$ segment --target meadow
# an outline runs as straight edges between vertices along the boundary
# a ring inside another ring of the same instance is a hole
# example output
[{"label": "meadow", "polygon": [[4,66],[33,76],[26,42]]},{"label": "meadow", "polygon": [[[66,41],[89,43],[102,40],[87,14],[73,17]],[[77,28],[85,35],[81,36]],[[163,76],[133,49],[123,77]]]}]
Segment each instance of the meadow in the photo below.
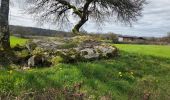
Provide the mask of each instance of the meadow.
[{"label": "meadow", "polygon": [[152,56],[161,57],[170,58],[170,46],[166,45],[163,46],[159,45],[142,45],[128,44],[130,45],[124,44],[116,44],[118,45],[114,45],[116,46],[121,50],[132,53],[136,53],[144,55],[148,55]]},{"label": "meadow", "polygon": [[17,46],[16,45],[18,44],[22,46],[22,45],[26,45],[24,44],[29,40],[27,39],[20,38],[18,37],[12,36],[10,37],[10,41],[11,45],[10,43],[11,47]]},{"label": "meadow", "polygon": [[[88,100],[106,100],[104,99],[113,100],[140,100],[147,96],[151,99],[148,100],[169,100],[170,98],[170,51],[170,46],[143,45],[117,44],[112,44],[119,48],[119,56],[112,59],[104,60],[99,60],[88,62],[81,62],[70,64],[66,64],[62,63],[48,68],[36,68],[24,71],[22,70],[4,69],[0,70],[0,99],[6,99],[10,98],[15,99],[15,98],[22,99],[34,99],[38,100],[39,99],[43,100],[47,99],[51,100],[56,99],[67,99],[71,97],[75,99],[81,97]],[[23,40],[17,37],[17,42],[12,43],[13,46],[19,43],[23,44],[28,40]],[[11,41],[16,41],[16,38],[11,38]]]}]

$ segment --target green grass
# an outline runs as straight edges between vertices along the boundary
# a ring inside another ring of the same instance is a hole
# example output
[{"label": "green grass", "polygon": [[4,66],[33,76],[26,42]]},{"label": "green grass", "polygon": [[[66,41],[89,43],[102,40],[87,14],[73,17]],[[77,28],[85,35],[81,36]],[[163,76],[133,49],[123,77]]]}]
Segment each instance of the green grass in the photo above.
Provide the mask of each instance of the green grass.
[{"label": "green grass", "polygon": [[11,47],[13,47],[18,44],[22,46],[22,45],[26,45],[24,44],[29,40],[21,38],[13,36],[10,36],[10,43]]},{"label": "green grass", "polygon": [[149,55],[153,56],[162,57],[170,58],[170,46],[166,46],[154,45],[141,45],[127,44],[129,45],[125,44],[117,44],[114,46],[116,46],[121,50],[132,53],[136,53],[145,55]]},{"label": "green grass", "polygon": [[[120,49],[120,56],[116,58],[108,60],[104,60],[89,62],[81,62],[73,64],[61,64],[54,66],[50,68],[32,69],[27,71],[1,70],[0,73],[0,97],[9,96],[13,97],[17,96],[20,98],[41,99],[41,96],[43,99],[55,96],[69,96],[62,94],[58,95],[61,90],[65,90],[65,88],[69,88],[69,93],[67,90],[67,94],[81,93],[85,94],[84,98],[92,100],[98,100],[102,98],[110,98],[110,100],[141,100],[146,93],[151,94],[150,99],[153,100],[169,100],[170,98],[170,66],[170,57],[168,49],[168,46],[157,46],[141,45],[143,46],[135,45],[117,45]],[[78,83],[82,83],[81,89],[74,91],[73,86]],[[51,89],[59,90],[59,92],[55,92],[50,90]],[[40,97],[37,95],[41,95]]]}]

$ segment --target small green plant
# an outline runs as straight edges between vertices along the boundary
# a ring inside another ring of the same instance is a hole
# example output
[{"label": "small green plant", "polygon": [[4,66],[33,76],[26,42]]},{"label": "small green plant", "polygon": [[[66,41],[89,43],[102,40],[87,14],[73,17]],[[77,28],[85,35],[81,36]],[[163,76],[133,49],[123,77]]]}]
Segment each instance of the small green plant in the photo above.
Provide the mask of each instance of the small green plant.
[{"label": "small green plant", "polygon": [[59,46],[58,48],[61,49],[67,49],[77,47],[77,43],[72,41],[68,41],[64,44]]},{"label": "small green plant", "polygon": [[43,55],[44,53],[44,49],[39,47],[37,47],[37,49],[36,47],[34,51],[33,49],[32,55]]},{"label": "small green plant", "polygon": [[57,57],[53,57],[51,61],[53,65],[56,65],[63,62],[63,58],[59,56],[55,56]]},{"label": "small green plant", "polygon": [[20,57],[24,58],[29,56],[29,51],[27,50],[23,50],[21,51],[17,51],[14,53],[18,56],[16,57]]}]

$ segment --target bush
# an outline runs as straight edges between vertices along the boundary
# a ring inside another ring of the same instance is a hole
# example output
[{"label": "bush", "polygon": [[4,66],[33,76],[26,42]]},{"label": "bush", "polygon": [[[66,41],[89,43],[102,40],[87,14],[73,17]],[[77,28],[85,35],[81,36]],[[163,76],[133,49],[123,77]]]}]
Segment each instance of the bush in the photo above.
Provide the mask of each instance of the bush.
[{"label": "bush", "polygon": [[21,51],[17,51],[14,53],[18,56],[16,57],[20,57],[24,58],[30,56],[29,51],[27,50],[23,50]]},{"label": "bush", "polygon": [[42,48],[38,47],[37,48],[36,47],[34,51],[33,49],[32,55],[44,55],[44,50]]},{"label": "bush", "polygon": [[55,56],[57,57],[53,57],[51,61],[53,65],[55,65],[63,62],[63,58],[59,56]]}]

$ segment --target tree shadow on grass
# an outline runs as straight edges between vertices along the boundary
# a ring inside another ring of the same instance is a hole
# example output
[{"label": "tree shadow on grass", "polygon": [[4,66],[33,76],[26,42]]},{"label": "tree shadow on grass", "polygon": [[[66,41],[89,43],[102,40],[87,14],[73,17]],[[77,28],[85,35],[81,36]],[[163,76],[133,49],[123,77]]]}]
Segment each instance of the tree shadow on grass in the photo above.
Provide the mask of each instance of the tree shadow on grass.
[{"label": "tree shadow on grass", "polygon": [[5,51],[1,50],[0,53],[0,67],[4,67],[5,68],[9,67],[9,66],[15,58],[15,57],[14,53],[9,51]]},{"label": "tree shadow on grass", "polygon": [[[26,65],[27,63],[27,61],[30,56],[29,55],[25,57],[21,57],[16,54],[18,52],[12,49],[7,51],[1,50],[0,51],[0,69],[12,69],[14,68],[12,67],[17,66],[16,69],[18,69],[22,66]],[[14,65],[14,66],[10,66],[13,65]]]}]

